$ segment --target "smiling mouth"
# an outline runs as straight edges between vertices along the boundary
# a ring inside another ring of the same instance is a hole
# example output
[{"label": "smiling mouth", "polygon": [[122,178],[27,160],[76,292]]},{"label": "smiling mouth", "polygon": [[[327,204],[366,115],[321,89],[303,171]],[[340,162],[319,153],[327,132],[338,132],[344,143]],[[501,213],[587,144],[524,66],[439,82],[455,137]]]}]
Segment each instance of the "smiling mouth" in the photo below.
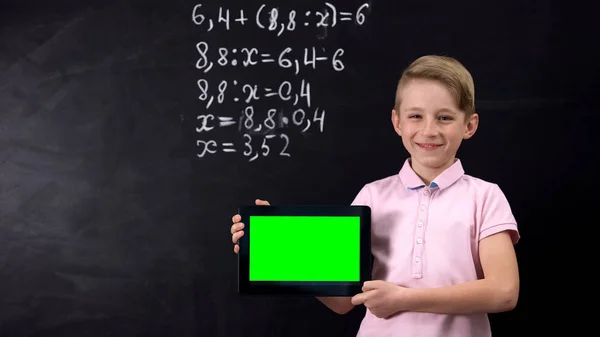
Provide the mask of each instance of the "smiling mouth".
[{"label": "smiling mouth", "polygon": [[428,144],[416,143],[419,147],[425,150],[434,150],[440,147],[442,145],[440,144]]}]

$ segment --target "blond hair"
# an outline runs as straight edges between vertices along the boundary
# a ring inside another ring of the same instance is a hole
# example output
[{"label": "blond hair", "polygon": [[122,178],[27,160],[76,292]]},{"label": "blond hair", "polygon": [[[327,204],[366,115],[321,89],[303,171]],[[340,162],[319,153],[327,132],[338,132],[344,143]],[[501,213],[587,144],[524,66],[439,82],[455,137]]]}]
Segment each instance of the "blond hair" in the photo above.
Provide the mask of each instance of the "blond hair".
[{"label": "blond hair", "polygon": [[417,59],[408,66],[403,72],[398,84],[396,92],[395,109],[398,113],[401,101],[400,92],[406,83],[413,79],[425,79],[436,80],[444,84],[452,94],[459,109],[465,112],[467,119],[475,112],[474,82],[470,73],[460,62],[453,58],[445,56],[427,55]]}]

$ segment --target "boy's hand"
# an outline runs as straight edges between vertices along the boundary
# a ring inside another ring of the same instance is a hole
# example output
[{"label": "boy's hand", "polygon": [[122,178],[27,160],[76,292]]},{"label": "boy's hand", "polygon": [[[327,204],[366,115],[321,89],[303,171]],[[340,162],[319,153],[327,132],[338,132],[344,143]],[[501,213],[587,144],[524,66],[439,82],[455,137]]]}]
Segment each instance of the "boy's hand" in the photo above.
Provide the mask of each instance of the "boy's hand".
[{"label": "boy's hand", "polygon": [[[241,217],[238,213],[232,217],[233,224],[231,227],[232,241],[234,244],[234,253],[238,253],[240,248],[238,244],[239,239],[244,235],[244,230],[243,232],[244,225],[241,221]],[[256,205],[261,206],[266,206],[270,205],[269,201],[257,199],[255,202]]]},{"label": "boy's hand", "polygon": [[357,305],[364,304],[366,308],[372,312],[377,318],[386,318],[398,312],[400,308],[403,295],[406,289],[395,284],[379,280],[365,282],[362,288],[363,292],[352,297],[351,301],[353,305]]}]

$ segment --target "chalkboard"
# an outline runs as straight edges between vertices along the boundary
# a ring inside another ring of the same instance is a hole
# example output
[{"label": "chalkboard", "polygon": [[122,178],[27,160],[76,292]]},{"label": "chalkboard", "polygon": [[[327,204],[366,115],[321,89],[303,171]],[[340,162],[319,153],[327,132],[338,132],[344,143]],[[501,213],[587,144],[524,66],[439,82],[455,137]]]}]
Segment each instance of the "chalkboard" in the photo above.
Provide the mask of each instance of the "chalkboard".
[{"label": "chalkboard", "polygon": [[[598,113],[599,55],[592,11],[578,8],[573,2],[524,1],[328,1],[139,1],[25,1],[0,3],[0,337],[9,336],[208,336],[355,336],[365,308],[340,317],[312,298],[240,297],[236,290],[237,259],[233,251],[229,229],[235,209],[262,197],[274,204],[349,204],[364,184],[398,172],[407,155],[390,122],[396,84],[403,69],[418,56],[433,54],[454,56],[470,70],[476,82],[476,107],[482,121],[475,137],[465,143],[458,154],[467,173],[499,184],[507,196],[520,227],[522,240],[516,247],[521,271],[521,297],[515,311],[491,315],[494,336],[525,336],[531,328],[541,334],[566,326],[574,333],[583,326],[572,319],[576,313],[566,309],[577,283],[582,255],[568,246],[581,242],[591,199],[585,195],[598,187],[592,162],[598,151],[590,146]],[[555,266],[559,258],[571,261]]]}]

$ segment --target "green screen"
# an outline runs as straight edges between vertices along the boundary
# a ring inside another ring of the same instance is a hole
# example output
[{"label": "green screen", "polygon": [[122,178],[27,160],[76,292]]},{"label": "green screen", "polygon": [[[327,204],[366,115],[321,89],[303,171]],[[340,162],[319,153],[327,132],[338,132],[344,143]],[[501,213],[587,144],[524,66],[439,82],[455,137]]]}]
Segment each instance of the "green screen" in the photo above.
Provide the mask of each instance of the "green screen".
[{"label": "green screen", "polygon": [[360,218],[356,216],[250,216],[249,275],[250,281],[360,281]]}]

